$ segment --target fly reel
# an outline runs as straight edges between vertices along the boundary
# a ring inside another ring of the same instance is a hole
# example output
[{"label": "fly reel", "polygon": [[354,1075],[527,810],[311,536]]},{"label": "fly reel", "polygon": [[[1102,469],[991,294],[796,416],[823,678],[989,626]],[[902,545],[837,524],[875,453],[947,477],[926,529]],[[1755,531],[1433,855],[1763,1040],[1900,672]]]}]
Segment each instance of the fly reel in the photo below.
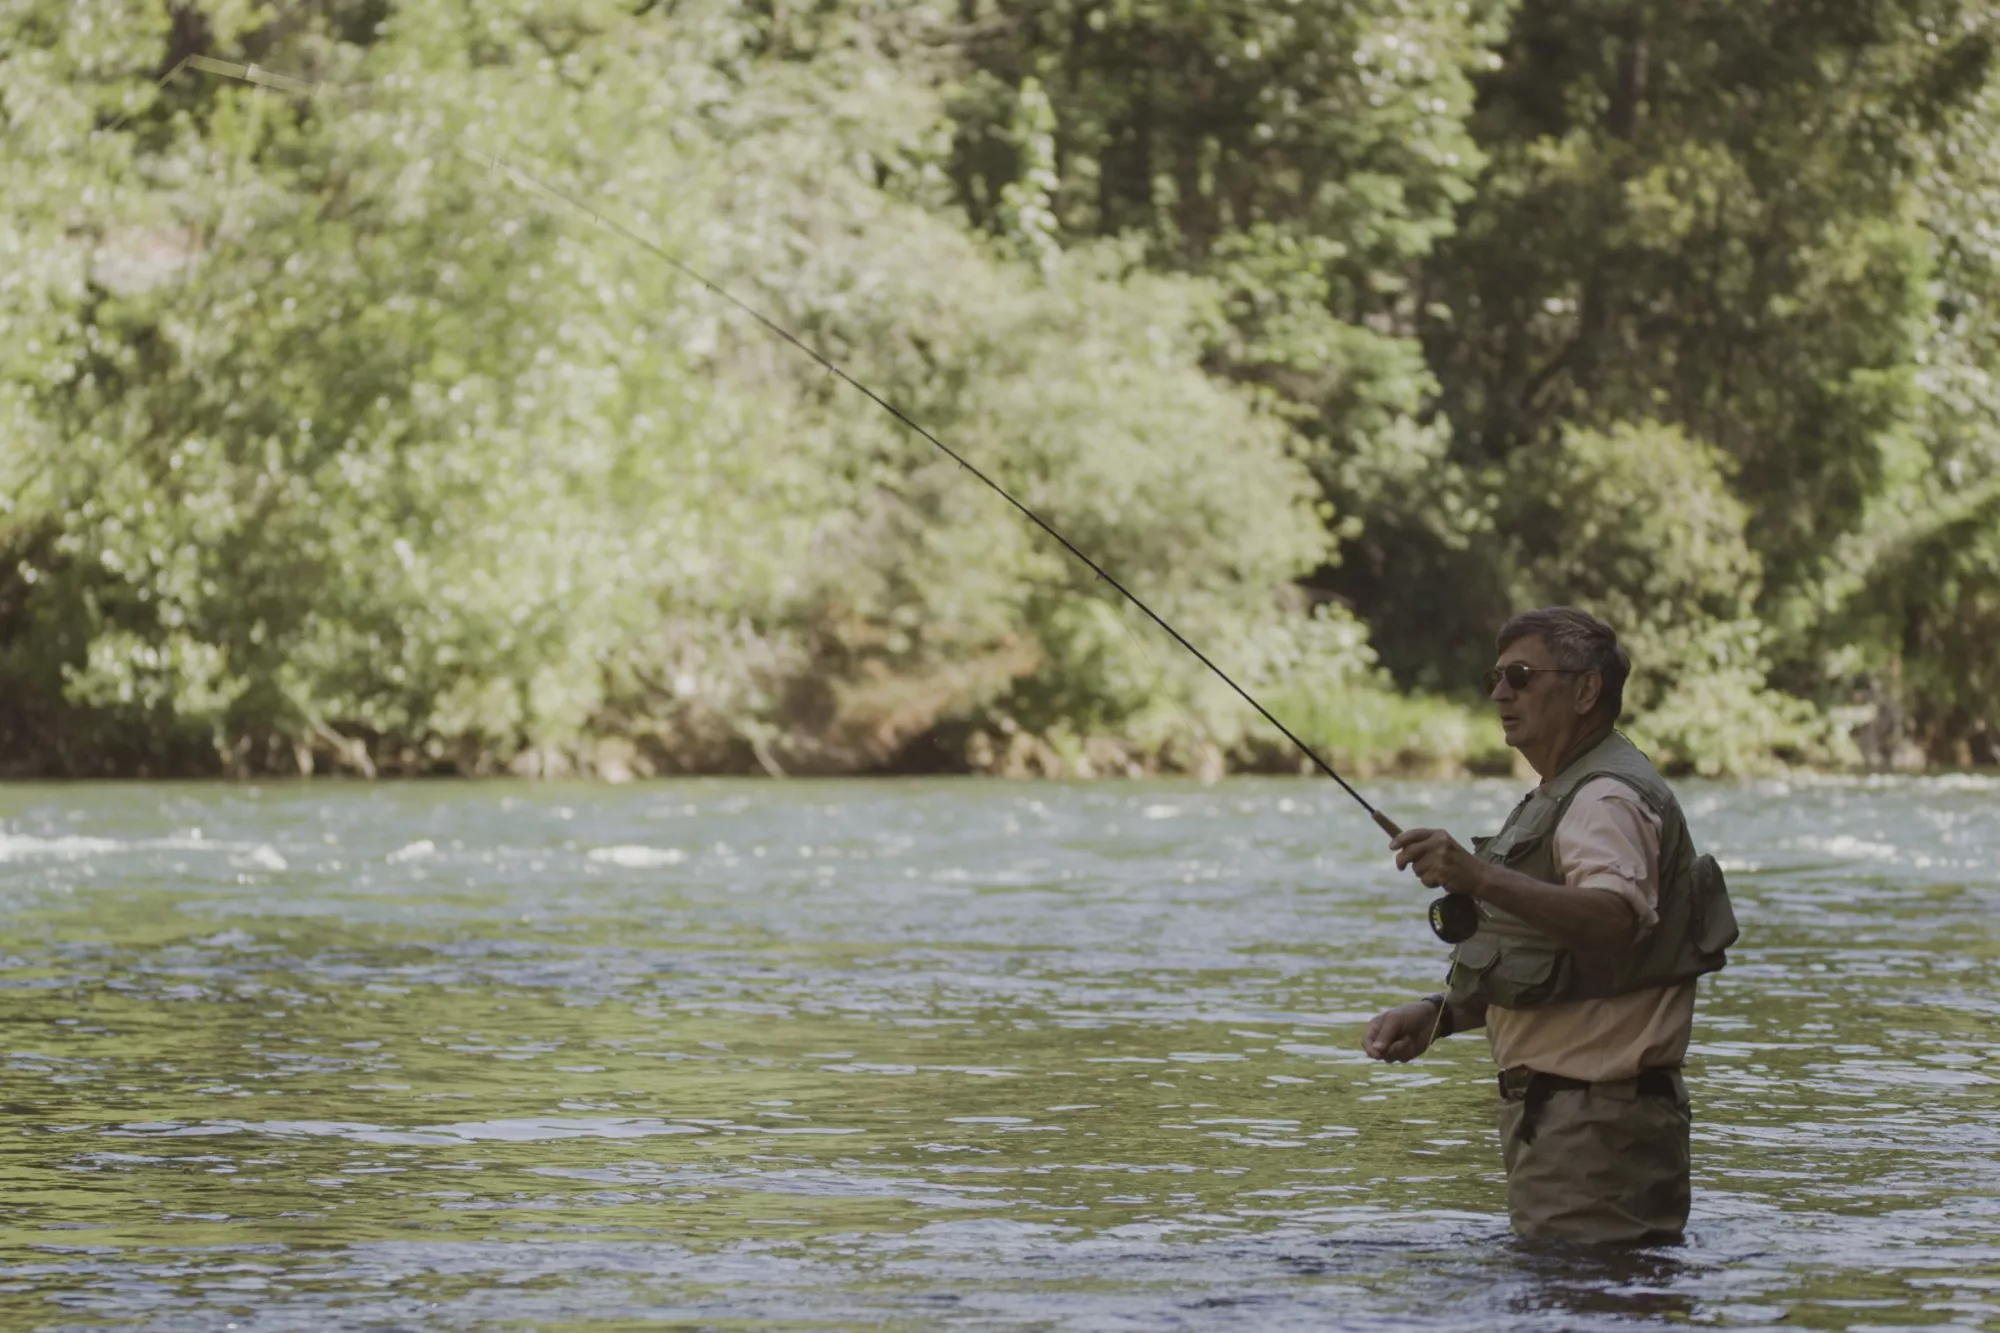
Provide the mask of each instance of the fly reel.
[{"label": "fly reel", "polygon": [[1473,898],[1460,894],[1448,893],[1436,899],[1429,905],[1428,920],[1433,933],[1444,942],[1456,944],[1472,937],[1478,931],[1479,915]]}]

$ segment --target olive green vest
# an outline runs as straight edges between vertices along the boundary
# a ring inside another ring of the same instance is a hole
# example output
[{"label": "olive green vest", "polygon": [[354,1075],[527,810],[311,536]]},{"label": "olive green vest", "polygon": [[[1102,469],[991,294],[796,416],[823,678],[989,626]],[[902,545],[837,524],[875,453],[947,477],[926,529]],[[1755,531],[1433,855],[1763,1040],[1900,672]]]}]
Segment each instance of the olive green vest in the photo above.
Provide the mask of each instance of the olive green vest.
[{"label": "olive green vest", "polygon": [[1725,950],[1739,935],[1722,874],[1712,855],[1696,855],[1683,814],[1671,789],[1646,757],[1623,737],[1614,732],[1522,799],[1496,836],[1475,840],[1477,858],[1552,884],[1564,882],[1554,857],[1554,833],[1580,788],[1597,777],[1612,777],[1631,787],[1660,822],[1658,924],[1636,948],[1616,955],[1570,950],[1504,910],[1482,902],[1478,932],[1454,948],[1448,1003],[1468,1015],[1486,1003],[1517,1010],[1559,1001],[1606,997],[1681,983],[1723,967]]}]

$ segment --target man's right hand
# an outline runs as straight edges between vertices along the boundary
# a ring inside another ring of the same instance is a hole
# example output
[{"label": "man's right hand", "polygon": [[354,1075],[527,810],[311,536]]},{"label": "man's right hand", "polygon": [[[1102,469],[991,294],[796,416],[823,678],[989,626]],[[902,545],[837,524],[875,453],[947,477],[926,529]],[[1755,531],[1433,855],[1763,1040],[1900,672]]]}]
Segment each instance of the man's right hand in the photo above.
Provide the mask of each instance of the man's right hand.
[{"label": "man's right hand", "polygon": [[1425,1051],[1438,1024],[1439,1008],[1428,1000],[1417,1000],[1385,1011],[1370,1021],[1364,1037],[1363,1050],[1371,1058],[1393,1062],[1406,1062],[1414,1059]]}]

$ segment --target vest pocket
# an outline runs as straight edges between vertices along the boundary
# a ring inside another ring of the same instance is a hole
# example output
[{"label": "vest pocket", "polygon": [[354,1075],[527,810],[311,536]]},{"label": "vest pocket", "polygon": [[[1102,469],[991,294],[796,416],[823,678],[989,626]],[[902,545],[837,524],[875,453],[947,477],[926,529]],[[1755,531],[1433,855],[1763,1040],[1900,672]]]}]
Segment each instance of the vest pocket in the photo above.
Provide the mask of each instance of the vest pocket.
[{"label": "vest pocket", "polygon": [[1689,935],[1697,952],[1705,958],[1717,957],[1738,940],[1739,930],[1722,871],[1712,855],[1705,854],[1696,859],[1690,876],[1693,914]]},{"label": "vest pocket", "polygon": [[1488,976],[1488,987],[1493,992],[1490,1002],[1505,1008],[1529,1008],[1556,998],[1564,989],[1562,982],[1567,969],[1567,951],[1555,946],[1516,941],[1503,950]]},{"label": "vest pocket", "polygon": [[1458,944],[1454,951],[1453,959],[1454,967],[1461,973],[1468,976],[1481,976],[1490,968],[1499,956],[1499,946],[1489,934],[1479,933]]},{"label": "vest pocket", "polygon": [[1490,837],[1474,839],[1475,854],[1479,859],[1498,864],[1515,864],[1536,851],[1543,841],[1543,835],[1533,829],[1523,830],[1517,827],[1505,829]]},{"label": "vest pocket", "polygon": [[1568,951],[1553,943],[1510,934],[1504,936],[1482,928],[1482,932],[1458,945],[1451,990],[1509,1009],[1531,1008],[1560,997],[1566,988],[1570,971]]}]

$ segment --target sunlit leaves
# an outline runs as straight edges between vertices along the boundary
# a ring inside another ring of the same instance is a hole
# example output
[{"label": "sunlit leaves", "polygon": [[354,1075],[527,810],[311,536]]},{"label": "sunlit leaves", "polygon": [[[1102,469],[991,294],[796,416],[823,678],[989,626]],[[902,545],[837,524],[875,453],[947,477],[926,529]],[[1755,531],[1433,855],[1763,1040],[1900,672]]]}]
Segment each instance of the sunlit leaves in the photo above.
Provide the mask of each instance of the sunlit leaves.
[{"label": "sunlit leaves", "polygon": [[[885,36],[846,12],[763,20],[719,4],[637,16],[626,5],[438,4],[397,7],[376,26],[289,12],[267,25],[211,24],[204,39],[221,53],[325,80],[314,100],[182,75],[161,100],[119,92],[137,114],[94,131],[76,99],[66,112],[95,157],[58,138],[9,144],[9,173],[61,169],[7,203],[56,281],[10,294],[9,474],[0,657],[15,740],[69,769],[522,766],[546,772],[619,735],[652,765],[844,768],[882,763],[937,725],[1121,728],[1177,699],[1181,742],[1229,741],[1245,727],[1177,656],[1165,672],[1131,630],[1107,643],[1076,633],[1077,599],[1100,597],[1089,575],[926,444],[667,265],[518,185],[496,157],[626,220],[783,320],[1002,479],[1185,625],[1253,674],[1288,651],[1286,588],[1326,547],[1285,428],[1197,369],[1217,313],[1208,287],[1139,273],[1124,253],[1085,246],[1040,276],[927,207],[919,177],[938,106],[923,73],[887,58]],[[163,61],[157,31],[97,76],[139,90]]]}]

